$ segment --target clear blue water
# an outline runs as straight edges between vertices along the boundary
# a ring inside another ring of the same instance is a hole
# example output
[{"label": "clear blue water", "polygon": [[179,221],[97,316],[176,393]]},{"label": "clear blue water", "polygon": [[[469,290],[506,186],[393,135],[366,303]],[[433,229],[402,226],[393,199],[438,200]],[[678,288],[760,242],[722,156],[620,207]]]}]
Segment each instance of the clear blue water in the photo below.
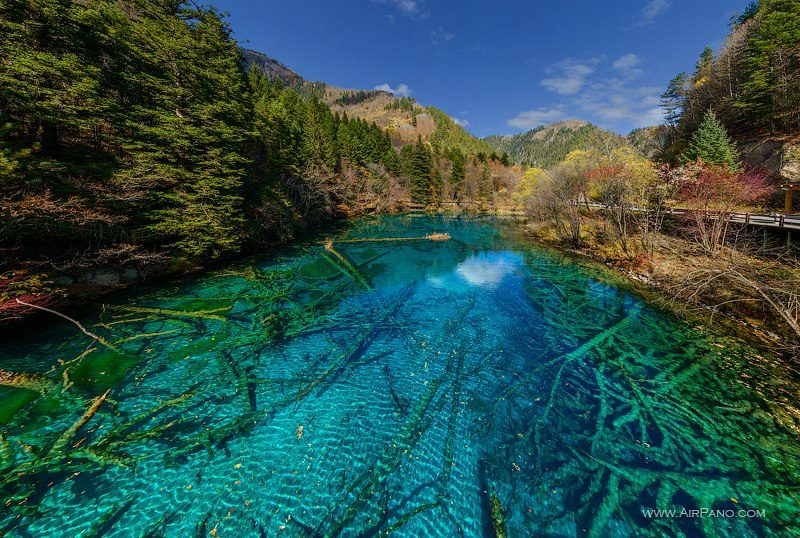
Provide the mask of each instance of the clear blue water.
[{"label": "clear blue water", "polygon": [[[114,298],[101,310],[79,314],[81,323],[104,339],[98,344],[67,322],[38,332],[9,335],[1,345],[0,419],[3,432],[0,480],[4,498],[0,534],[16,536],[425,536],[493,536],[503,528],[509,536],[791,536],[800,533],[800,421],[797,375],[776,359],[736,339],[689,326],[614,285],[603,275],[524,242],[516,225],[493,220],[402,216],[360,220],[335,233],[336,239],[412,237],[447,231],[450,241],[334,242],[332,252],[316,241],[210,275]],[[715,517],[647,517],[643,509],[723,510]],[[738,510],[764,510],[760,517],[737,516]]]}]

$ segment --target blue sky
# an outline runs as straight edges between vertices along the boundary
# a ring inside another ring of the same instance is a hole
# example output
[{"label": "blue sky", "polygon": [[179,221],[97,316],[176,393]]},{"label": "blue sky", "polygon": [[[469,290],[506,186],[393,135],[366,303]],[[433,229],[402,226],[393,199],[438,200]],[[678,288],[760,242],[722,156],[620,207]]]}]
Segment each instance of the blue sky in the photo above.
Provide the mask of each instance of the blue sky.
[{"label": "blue sky", "polygon": [[717,49],[725,37],[730,16],[748,4],[747,0],[551,0],[546,2],[531,0],[209,0],[228,14],[236,38],[245,46],[273,56],[308,79],[351,88],[382,88],[413,97],[420,103],[441,108],[477,136],[516,133],[553,121],[579,117],[620,133],[659,122],[658,98],[669,79],[681,70],[691,70],[705,45]]}]

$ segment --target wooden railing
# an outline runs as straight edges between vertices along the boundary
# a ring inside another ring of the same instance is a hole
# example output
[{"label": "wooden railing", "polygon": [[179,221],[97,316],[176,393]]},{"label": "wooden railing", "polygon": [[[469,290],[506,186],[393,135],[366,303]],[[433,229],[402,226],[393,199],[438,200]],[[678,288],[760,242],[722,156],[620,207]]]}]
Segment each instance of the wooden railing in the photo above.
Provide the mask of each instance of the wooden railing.
[{"label": "wooden railing", "polygon": [[[730,221],[734,223],[778,229],[795,230],[800,230],[800,214],[769,213],[771,214],[732,212]],[[466,209],[474,208],[479,202],[465,202],[447,201],[438,203],[437,207],[460,207]],[[409,200],[402,200],[398,203],[410,211],[419,211],[426,210],[429,206]],[[684,215],[693,211],[687,208],[669,208],[668,214],[676,216]],[[582,203],[590,208],[605,209],[606,205],[595,202],[590,202],[586,204]],[[524,211],[503,209],[503,213],[525,215]],[[709,211],[709,218],[715,218],[715,214]],[[638,211],[634,206],[633,211]]]},{"label": "wooden railing", "polygon": [[[800,214],[795,214],[773,213],[767,214],[743,212],[731,212],[730,222],[754,226],[759,226],[771,228],[793,230],[795,229],[800,230]],[[670,208],[667,214],[678,216],[692,212],[692,210],[687,208]],[[585,204],[592,208],[605,209],[606,205],[594,202]],[[708,212],[709,218],[715,218],[715,212]],[[635,207],[631,210],[638,211]]]}]

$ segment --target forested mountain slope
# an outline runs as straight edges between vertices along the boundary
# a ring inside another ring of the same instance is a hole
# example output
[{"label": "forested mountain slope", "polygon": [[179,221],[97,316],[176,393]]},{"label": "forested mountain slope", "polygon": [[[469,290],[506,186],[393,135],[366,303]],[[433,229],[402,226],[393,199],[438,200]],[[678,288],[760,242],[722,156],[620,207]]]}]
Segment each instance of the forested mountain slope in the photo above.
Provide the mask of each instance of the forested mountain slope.
[{"label": "forested mountain slope", "polygon": [[507,152],[514,162],[525,163],[538,168],[550,168],[564,159],[571,151],[597,149],[609,151],[629,143],[625,138],[587,122],[580,120],[570,120],[541,126],[527,132],[514,135],[500,136],[491,136],[484,139],[499,152]]},{"label": "forested mountain slope", "polygon": [[491,145],[472,135],[455,123],[449,115],[435,107],[419,105],[413,98],[396,96],[386,91],[341,88],[321,82],[310,82],[269,55],[242,48],[242,54],[248,69],[257,69],[269,78],[278,80],[303,95],[319,99],[340,114],[363,119],[376,124],[388,132],[395,146],[399,147],[416,142],[419,136],[442,148],[458,148],[465,153],[475,155],[479,153],[491,155],[495,150]]},{"label": "forested mountain slope", "polygon": [[[409,199],[418,204],[437,204],[443,200],[495,205],[511,192],[515,174],[490,155],[475,151],[483,146],[441,114],[382,92],[342,90],[323,83],[308,82],[275,60],[241,51],[217,10],[186,3],[133,0],[87,0],[79,3],[56,0],[10,0],[0,4],[0,252],[0,319],[15,317],[21,308],[14,298],[25,297],[40,304],[76,297],[95,286],[112,286],[146,277],[201,268],[253,247],[288,240],[301,231],[342,216],[396,209]],[[412,136],[399,136],[407,120]]]},{"label": "forested mountain slope", "polygon": [[[680,73],[673,78],[663,96],[663,102],[669,127],[669,154],[673,160],[679,161],[692,135],[697,129],[708,110],[712,110],[738,144],[746,163],[754,166],[765,167],[774,173],[786,173],[786,164],[800,159],[800,44],[800,0],[762,0],[752,3],[732,19],[731,30],[720,50],[704,49],[692,73]],[[800,163],[793,177],[800,181]]]},{"label": "forested mountain slope", "polygon": [[662,157],[667,144],[667,127],[662,124],[657,126],[653,126],[634,129],[626,137],[629,143],[647,157],[653,159],[658,159]]}]

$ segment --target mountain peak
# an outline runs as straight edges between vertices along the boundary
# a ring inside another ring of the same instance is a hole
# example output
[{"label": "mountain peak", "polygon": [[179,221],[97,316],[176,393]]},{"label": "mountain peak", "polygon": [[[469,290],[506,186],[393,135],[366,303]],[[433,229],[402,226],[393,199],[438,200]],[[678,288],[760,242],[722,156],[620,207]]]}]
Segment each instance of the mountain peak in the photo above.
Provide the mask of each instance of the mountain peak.
[{"label": "mountain peak", "polygon": [[509,136],[492,136],[484,139],[499,151],[508,153],[515,162],[521,163],[525,162],[540,168],[551,168],[564,159],[573,150],[586,150],[601,147],[611,149],[629,144],[628,140],[617,134],[603,129],[591,123],[577,119],[570,119],[540,126],[527,132]]},{"label": "mountain peak", "polygon": [[242,48],[241,51],[243,57],[248,71],[255,67],[263,74],[272,79],[278,79],[288,86],[295,87],[302,85],[306,82],[304,78],[277,60],[260,52]]},{"label": "mountain peak", "polygon": [[572,119],[564,120],[544,125],[539,128],[556,128],[577,130],[588,125],[593,125],[589,123],[589,122],[575,118]]}]

